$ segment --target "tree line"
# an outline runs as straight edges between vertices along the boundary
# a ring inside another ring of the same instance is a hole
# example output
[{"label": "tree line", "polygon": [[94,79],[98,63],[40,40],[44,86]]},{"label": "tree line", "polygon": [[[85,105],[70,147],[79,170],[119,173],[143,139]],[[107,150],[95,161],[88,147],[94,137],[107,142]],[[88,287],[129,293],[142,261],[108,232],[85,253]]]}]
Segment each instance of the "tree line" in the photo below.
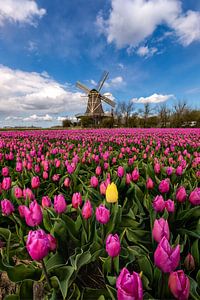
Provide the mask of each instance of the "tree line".
[{"label": "tree line", "polygon": [[159,104],[155,106],[148,102],[143,104],[143,108],[136,111],[135,108],[134,103],[130,101],[128,102],[122,101],[118,103],[116,109],[112,115],[106,116],[98,120],[95,120],[91,117],[85,116],[80,118],[76,123],[72,123],[68,117],[63,122],[63,127],[79,126],[86,127],[94,127],[94,126],[107,128],[120,127],[140,127],[147,128],[156,127],[167,128],[171,127],[175,128],[182,127],[200,127],[200,110],[198,109],[190,108],[186,102],[187,101],[179,101],[169,108],[166,103]]}]

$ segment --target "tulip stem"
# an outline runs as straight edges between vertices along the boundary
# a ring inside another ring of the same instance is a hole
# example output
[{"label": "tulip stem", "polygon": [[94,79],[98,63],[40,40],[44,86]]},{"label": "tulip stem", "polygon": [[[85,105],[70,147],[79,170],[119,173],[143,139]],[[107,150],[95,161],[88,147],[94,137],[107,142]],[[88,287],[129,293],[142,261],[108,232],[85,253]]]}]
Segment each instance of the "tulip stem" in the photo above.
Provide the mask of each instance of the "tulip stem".
[{"label": "tulip stem", "polygon": [[43,258],[41,261],[43,270],[45,277],[45,278],[47,282],[48,287],[51,291],[52,287],[48,276],[46,267]]}]

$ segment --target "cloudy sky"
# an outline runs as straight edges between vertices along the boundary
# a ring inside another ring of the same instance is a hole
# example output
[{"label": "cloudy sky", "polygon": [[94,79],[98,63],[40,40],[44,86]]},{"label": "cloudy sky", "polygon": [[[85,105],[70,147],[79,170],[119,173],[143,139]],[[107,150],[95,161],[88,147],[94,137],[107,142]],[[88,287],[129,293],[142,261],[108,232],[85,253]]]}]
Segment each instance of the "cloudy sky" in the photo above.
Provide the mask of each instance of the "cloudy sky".
[{"label": "cloudy sky", "polygon": [[109,70],[109,78],[103,88],[103,93],[111,93],[116,100],[133,100],[136,109],[141,108],[143,103],[150,102],[154,107],[164,102],[170,107],[178,100],[186,100],[191,107],[200,108],[200,1],[194,0],[85,0],[68,1],[64,0],[5,0],[0,2],[0,127],[11,125],[31,125],[48,127],[56,124],[60,124],[64,116],[72,116],[86,109],[86,99],[75,86],[75,82],[79,80],[91,88],[95,86],[104,70]]}]

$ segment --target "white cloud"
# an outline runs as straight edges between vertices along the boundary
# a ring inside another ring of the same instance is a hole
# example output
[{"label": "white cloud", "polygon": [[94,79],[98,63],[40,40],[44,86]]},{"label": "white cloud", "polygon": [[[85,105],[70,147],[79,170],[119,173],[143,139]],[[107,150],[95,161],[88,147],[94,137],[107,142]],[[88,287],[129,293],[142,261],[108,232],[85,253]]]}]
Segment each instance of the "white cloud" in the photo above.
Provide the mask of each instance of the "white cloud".
[{"label": "white cloud", "polygon": [[179,41],[183,46],[187,46],[191,44],[192,42],[196,41],[200,41],[200,12],[188,11],[185,15],[178,18],[172,23],[172,25],[179,39]]},{"label": "white cloud", "polygon": [[36,19],[34,18],[41,18],[46,12],[47,11],[43,8],[39,8],[37,4],[34,0],[2,0],[0,3],[0,26],[3,26],[6,21],[17,23],[28,23],[35,26],[36,24]]},{"label": "white cloud", "polygon": [[5,66],[0,65],[0,108],[1,114],[12,116],[16,116],[16,112],[20,115],[27,115],[31,113],[32,115],[58,114],[65,111],[67,114],[74,113],[78,113],[84,111],[86,108],[86,99],[80,96],[84,95],[79,92],[72,92],[67,84],[66,85],[62,85],[53,79],[45,72],[41,73],[31,72],[26,72],[19,70],[14,70]]},{"label": "white cloud", "polygon": [[106,35],[108,43],[114,42],[118,48],[129,47],[137,47],[143,41],[151,36],[159,25],[167,25],[171,31],[172,30],[174,34],[178,36],[178,40],[182,45],[186,46],[195,41],[200,41],[200,13],[195,11],[189,11],[185,14],[182,12],[181,1],[177,0],[125,0],[111,0],[111,8],[108,19],[104,19],[101,12],[97,17],[96,23],[99,28],[100,32]]},{"label": "white cloud", "polygon": [[31,122],[31,121],[35,122],[44,121],[53,121],[53,117],[47,114],[43,116],[39,116],[35,114],[28,117],[24,118],[23,117],[23,121],[27,122]]},{"label": "white cloud", "polygon": [[104,83],[104,87],[107,88],[112,88],[112,87],[114,88],[122,86],[124,83],[125,85],[125,82],[122,76],[118,76],[113,78],[109,81]]},{"label": "white cloud", "polygon": [[131,101],[135,103],[157,103],[164,102],[170,99],[171,98],[175,98],[174,95],[170,94],[171,95],[166,95],[158,94],[154,93],[153,95],[147,97],[133,98]]},{"label": "white cloud", "polygon": [[156,47],[152,47],[150,48],[147,46],[142,46],[138,48],[136,52],[139,56],[148,58],[149,57],[153,56],[158,50]]}]

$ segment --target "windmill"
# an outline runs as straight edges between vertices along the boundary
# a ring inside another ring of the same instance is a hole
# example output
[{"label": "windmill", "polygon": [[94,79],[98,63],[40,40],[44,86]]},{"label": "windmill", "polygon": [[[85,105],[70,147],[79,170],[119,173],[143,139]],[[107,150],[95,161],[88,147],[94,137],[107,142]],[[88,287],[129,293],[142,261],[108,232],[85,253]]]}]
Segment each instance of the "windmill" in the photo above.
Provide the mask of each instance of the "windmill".
[{"label": "windmill", "polygon": [[81,115],[81,114],[76,115],[78,119],[79,118],[85,116],[92,117],[97,125],[99,121],[102,117],[106,116],[103,110],[102,103],[102,101],[109,105],[113,108],[115,107],[115,102],[104,95],[101,95],[100,92],[105,82],[108,77],[109,72],[104,71],[100,80],[98,83],[96,88],[92,89],[90,89],[79,81],[76,82],[76,87],[77,87],[86,93],[88,98],[87,107],[85,114]]}]

